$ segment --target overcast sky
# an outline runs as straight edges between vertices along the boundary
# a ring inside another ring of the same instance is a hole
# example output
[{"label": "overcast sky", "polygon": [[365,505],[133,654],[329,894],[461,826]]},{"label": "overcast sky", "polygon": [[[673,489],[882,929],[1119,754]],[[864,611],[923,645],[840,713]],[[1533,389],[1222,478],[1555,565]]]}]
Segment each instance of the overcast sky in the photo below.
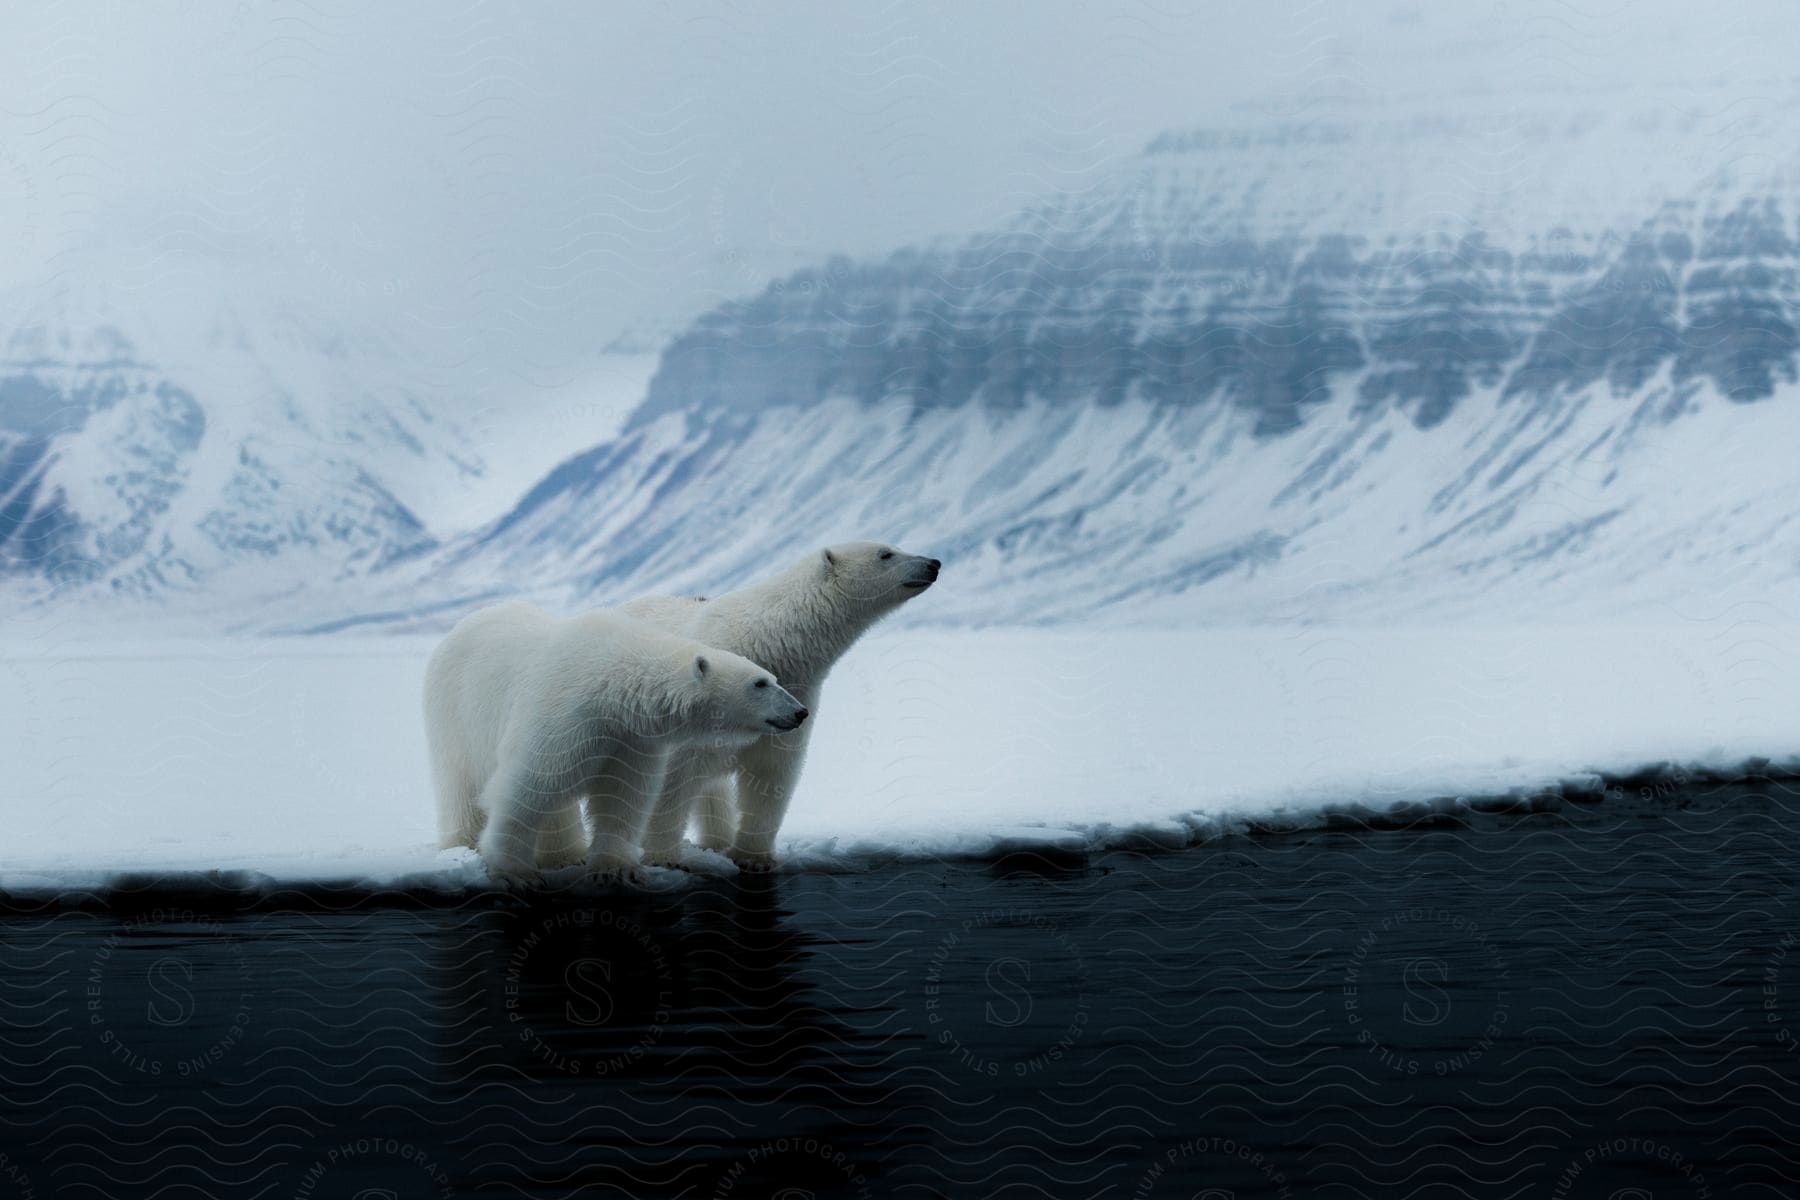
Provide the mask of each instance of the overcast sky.
[{"label": "overcast sky", "polygon": [[435,331],[554,370],[624,335],[657,335],[709,305],[834,251],[864,254],[990,225],[1022,205],[1086,184],[1162,130],[1207,123],[1245,107],[1279,116],[1331,97],[1475,86],[1620,85],[1665,74],[1783,76],[1800,24],[1788,5],[1733,6],[1723,19],[1682,3],[1373,4],[1291,0],[1251,3],[904,0],[892,4],[582,3],[113,3],[6,4],[0,19],[0,269],[12,286],[98,263],[109,283],[154,295],[159,281],[204,262]]}]

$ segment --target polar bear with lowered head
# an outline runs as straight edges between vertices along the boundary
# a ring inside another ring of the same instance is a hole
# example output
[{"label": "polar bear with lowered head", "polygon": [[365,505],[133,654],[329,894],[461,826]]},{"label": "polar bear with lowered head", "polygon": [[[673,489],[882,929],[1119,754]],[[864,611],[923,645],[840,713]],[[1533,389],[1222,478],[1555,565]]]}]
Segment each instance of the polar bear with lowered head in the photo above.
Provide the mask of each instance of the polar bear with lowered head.
[{"label": "polar bear with lowered head", "polygon": [[[481,610],[461,620],[434,653],[427,668],[424,701],[442,845],[477,845],[491,875],[505,882],[535,882],[539,868],[579,861],[584,844],[589,871],[600,881],[635,876],[640,841],[673,754],[731,754],[766,733],[794,730],[809,716],[805,707],[760,666],[732,652],[712,648],[611,611],[599,610],[564,619],[516,601]],[[585,837],[580,804],[586,799],[591,838]]]},{"label": "polar bear with lowered head", "polygon": [[[821,687],[832,666],[870,626],[934,584],[942,567],[940,561],[872,541],[834,545],[809,555],[772,578],[711,599],[647,597],[623,605],[621,611],[686,637],[747,656],[771,670],[804,707],[817,714]],[[648,863],[669,864],[678,861],[689,815],[697,810],[700,846],[724,851],[743,868],[762,871],[774,866],[774,842],[801,771],[815,720],[794,731],[765,734],[742,748],[700,747],[679,753],[670,765],[644,837],[644,858]]]}]

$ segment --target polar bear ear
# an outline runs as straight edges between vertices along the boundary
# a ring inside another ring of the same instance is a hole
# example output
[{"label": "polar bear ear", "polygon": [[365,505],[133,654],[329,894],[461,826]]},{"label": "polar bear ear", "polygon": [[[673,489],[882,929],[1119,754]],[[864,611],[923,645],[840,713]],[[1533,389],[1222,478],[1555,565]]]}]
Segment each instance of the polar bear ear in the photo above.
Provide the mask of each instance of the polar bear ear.
[{"label": "polar bear ear", "polygon": [[710,664],[704,655],[700,655],[695,658],[694,667],[695,679],[703,679],[710,668]]},{"label": "polar bear ear", "polygon": [[827,548],[822,551],[821,558],[821,562],[823,567],[826,571],[830,571],[835,568],[836,562],[836,558],[831,549]]}]

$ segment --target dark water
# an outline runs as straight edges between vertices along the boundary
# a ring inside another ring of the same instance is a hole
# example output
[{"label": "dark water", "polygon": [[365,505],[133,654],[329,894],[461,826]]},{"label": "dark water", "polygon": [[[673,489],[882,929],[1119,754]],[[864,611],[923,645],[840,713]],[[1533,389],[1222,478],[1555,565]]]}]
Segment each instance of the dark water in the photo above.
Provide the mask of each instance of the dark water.
[{"label": "dark water", "polygon": [[0,924],[0,1197],[779,1196],[1200,1196],[1784,1197],[1800,1187],[1800,910],[1794,889],[1797,800],[1788,785],[1751,783],[1466,828],[1294,835],[1173,853],[761,879],[604,904],[420,906],[401,896],[291,895],[251,912],[163,896],[115,897],[110,910],[17,912]]}]

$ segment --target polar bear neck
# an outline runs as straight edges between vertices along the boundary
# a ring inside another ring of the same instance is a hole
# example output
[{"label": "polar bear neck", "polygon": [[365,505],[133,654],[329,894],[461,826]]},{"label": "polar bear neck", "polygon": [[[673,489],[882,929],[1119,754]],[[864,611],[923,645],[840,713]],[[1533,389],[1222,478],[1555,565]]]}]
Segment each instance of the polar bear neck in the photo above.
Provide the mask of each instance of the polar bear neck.
[{"label": "polar bear neck", "polygon": [[784,686],[797,695],[817,687],[833,665],[883,613],[879,610],[847,606],[832,592],[814,557],[809,557],[788,570],[708,602],[716,616],[724,618],[740,643],[728,647],[770,670]]},{"label": "polar bear neck", "polygon": [[653,631],[637,646],[623,653],[615,652],[601,664],[586,665],[586,675],[605,677],[608,692],[627,701],[621,710],[611,714],[638,735],[663,739],[692,724],[703,705],[703,697],[693,688],[670,682],[690,679],[695,658],[705,652],[706,646]]}]

